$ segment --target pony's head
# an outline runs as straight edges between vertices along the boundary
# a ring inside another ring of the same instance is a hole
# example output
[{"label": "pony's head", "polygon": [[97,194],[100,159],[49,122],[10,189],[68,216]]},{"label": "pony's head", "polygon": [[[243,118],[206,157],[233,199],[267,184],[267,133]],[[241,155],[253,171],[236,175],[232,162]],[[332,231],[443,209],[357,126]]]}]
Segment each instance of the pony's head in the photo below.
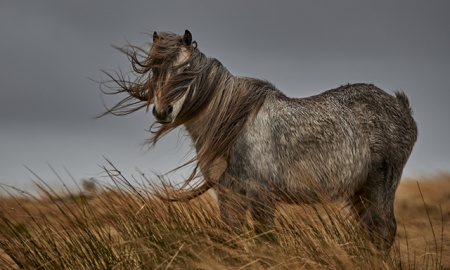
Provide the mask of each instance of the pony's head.
[{"label": "pony's head", "polygon": [[[107,94],[113,94],[128,93],[127,97],[106,111],[102,116],[107,114],[120,115],[126,115],[153,104],[153,114],[157,122],[163,125],[167,129],[173,128],[185,122],[195,115],[198,110],[198,105],[193,108],[185,108],[184,113],[180,114],[189,92],[192,84],[198,78],[198,74],[204,71],[206,58],[197,48],[197,43],[192,39],[192,35],[187,29],[183,36],[168,32],[153,32],[153,40],[148,49],[131,45],[116,49],[126,54],[132,65],[132,75],[125,75],[120,72],[109,73],[105,72],[112,80],[102,82],[102,91]],[[104,85],[108,90],[103,90]]]},{"label": "pony's head", "polygon": [[160,33],[154,32],[153,36],[153,40],[147,60],[147,64],[151,71],[149,79],[149,85],[153,92],[153,114],[157,122],[162,123],[170,123],[174,121],[182,108],[187,93],[194,78],[189,70],[191,64],[190,57],[196,48],[196,44],[192,39],[192,35],[187,29],[183,36],[164,32]]}]

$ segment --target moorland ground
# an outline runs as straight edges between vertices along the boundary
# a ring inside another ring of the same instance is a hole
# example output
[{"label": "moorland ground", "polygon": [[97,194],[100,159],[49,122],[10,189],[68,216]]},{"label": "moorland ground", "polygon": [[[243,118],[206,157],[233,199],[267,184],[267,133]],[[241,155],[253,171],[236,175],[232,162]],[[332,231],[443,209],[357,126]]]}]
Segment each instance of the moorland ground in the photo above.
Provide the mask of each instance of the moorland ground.
[{"label": "moorland ground", "polygon": [[237,234],[228,228],[220,219],[217,202],[211,193],[187,203],[166,203],[153,198],[149,187],[146,183],[132,184],[120,174],[111,175],[114,184],[108,187],[85,186],[91,190],[61,193],[41,183],[38,197],[4,188],[11,194],[0,197],[0,269],[319,269],[450,269],[450,174],[443,174],[417,179],[403,179],[396,194],[395,209],[398,225],[397,237],[393,248],[388,256],[379,253],[367,240],[357,223],[340,203],[326,203],[322,205],[304,206],[280,205],[277,209],[277,226],[275,231],[265,235],[255,235],[251,228],[251,220],[244,234]]}]

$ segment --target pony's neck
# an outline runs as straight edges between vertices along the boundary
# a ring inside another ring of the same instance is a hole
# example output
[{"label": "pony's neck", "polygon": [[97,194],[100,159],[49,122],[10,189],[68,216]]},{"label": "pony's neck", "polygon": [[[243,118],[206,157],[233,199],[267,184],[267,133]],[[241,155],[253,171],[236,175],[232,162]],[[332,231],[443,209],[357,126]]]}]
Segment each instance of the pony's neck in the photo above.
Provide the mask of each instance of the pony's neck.
[{"label": "pony's neck", "polygon": [[248,78],[234,77],[219,61],[212,59],[208,66],[204,69],[208,71],[198,76],[199,80],[192,85],[190,91],[196,91],[191,93],[194,97],[189,101],[197,100],[205,102],[196,104],[195,101],[192,105],[199,105],[200,108],[195,115],[184,124],[197,150],[197,159],[200,164],[205,163],[209,166],[216,159],[228,159],[231,154],[231,150],[234,144],[243,131],[248,120],[255,116],[261,107],[268,93],[275,90],[273,86],[267,82],[256,79]]},{"label": "pony's neck", "polygon": [[[202,110],[197,116],[184,123],[184,125],[193,142],[197,149],[200,148],[203,142],[202,136],[209,133],[209,129],[214,127],[212,124],[220,119],[219,114],[224,114],[227,110],[225,106],[229,105],[227,101],[229,95],[231,95],[236,90],[234,86],[238,78],[234,76],[219,62],[215,59],[211,59],[216,62],[217,67],[211,70],[209,74],[202,79],[206,81],[198,83],[202,89],[195,89],[192,91],[199,91],[199,93],[206,91],[212,91],[214,94],[211,100]],[[211,83],[218,80],[221,83]],[[222,78],[217,78],[218,75]]]}]

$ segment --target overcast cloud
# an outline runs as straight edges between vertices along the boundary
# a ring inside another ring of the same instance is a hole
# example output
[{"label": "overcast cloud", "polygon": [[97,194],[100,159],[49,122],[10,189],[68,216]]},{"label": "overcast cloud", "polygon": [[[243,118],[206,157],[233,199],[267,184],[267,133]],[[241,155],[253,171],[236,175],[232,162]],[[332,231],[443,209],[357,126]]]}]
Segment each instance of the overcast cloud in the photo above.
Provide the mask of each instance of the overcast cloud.
[{"label": "overcast cloud", "polygon": [[[48,182],[56,179],[47,162],[64,175],[64,166],[78,179],[100,176],[107,156],[126,176],[137,173],[166,172],[185,161],[190,146],[176,132],[163,139],[155,149],[148,151],[140,145],[151,135],[147,131],[154,118],[143,111],[124,117],[108,117],[92,119],[103,111],[99,87],[93,80],[106,79],[101,70],[128,69],[127,59],[109,45],[140,44],[151,41],[146,34],[155,30],[183,33],[186,28],[191,31],[201,51],[220,60],[233,74],[267,79],[290,96],[300,97],[314,94],[350,82],[364,82],[373,83],[387,91],[403,90],[410,99],[419,128],[420,137],[405,171],[406,177],[449,170],[450,158],[450,109],[447,104],[450,97],[450,1],[332,1],[302,1],[101,1],[8,1],[0,7],[0,183],[27,189],[32,187],[31,180],[37,179],[24,168],[24,164]],[[106,97],[105,101],[111,105],[113,100]]]}]

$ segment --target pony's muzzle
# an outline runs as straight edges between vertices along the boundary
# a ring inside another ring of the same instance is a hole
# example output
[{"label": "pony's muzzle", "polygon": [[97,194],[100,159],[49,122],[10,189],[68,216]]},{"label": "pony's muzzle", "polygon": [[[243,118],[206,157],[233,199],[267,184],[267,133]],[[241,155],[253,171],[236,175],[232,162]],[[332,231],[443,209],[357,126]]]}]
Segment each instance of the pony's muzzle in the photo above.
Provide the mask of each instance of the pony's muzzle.
[{"label": "pony's muzzle", "polygon": [[167,123],[172,121],[173,119],[173,114],[172,116],[173,111],[173,107],[172,105],[168,105],[165,109],[161,110],[158,110],[154,105],[152,112],[157,122],[162,123]]}]

